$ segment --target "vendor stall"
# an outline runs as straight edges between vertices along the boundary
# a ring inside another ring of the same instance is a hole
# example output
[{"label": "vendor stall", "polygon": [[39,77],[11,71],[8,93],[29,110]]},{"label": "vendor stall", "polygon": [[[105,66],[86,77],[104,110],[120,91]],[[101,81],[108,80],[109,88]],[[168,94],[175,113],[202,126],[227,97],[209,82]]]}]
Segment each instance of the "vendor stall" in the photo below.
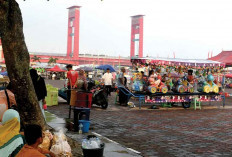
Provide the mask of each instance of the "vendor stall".
[{"label": "vendor stall", "polygon": [[183,107],[190,107],[191,102],[197,103],[195,102],[212,101],[221,101],[224,97],[220,95],[223,90],[222,88],[223,80],[222,78],[225,64],[220,62],[207,60],[180,59],[158,58],[147,58],[132,58],[131,61],[134,69],[141,69],[133,74],[133,78],[132,91],[136,93],[145,94],[145,103],[182,103]]}]

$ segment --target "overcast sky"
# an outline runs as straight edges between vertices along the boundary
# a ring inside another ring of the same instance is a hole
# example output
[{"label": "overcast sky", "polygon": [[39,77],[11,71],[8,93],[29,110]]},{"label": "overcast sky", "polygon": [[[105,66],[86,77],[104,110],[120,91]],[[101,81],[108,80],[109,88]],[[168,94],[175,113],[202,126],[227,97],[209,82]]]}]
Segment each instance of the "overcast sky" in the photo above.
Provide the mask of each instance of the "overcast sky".
[{"label": "overcast sky", "polygon": [[23,15],[24,27],[24,32],[27,46],[30,52],[66,53],[67,39],[68,12],[67,8],[73,5],[82,5],[80,15],[80,53],[86,53],[105,54],[117,56],[129,56],[130,52],[130,29],[131,21],[130,16],[141,14],[145,15],[144,20],[144,56],[173,57],[173,52],[175,52],[177,58],[207,58],[209,50],[214,56],[224,50],[232,50],[232,0],[102,0],[46,0],[17,0],[20,6]]}]

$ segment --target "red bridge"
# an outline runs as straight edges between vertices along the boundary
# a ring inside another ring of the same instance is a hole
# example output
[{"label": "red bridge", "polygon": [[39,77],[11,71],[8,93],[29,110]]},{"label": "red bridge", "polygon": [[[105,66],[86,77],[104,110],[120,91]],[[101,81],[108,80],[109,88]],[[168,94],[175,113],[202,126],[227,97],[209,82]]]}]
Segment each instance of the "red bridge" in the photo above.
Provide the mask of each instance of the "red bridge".
[{"label": "red bridge", "polygon": [[[130,57],[119,57],[121,56],[116,57],[104,55],[79,54],[79,33],[80,11],[80,6],[73,6],[67,9],[69,9],[68,27],[67,44],[67,53],[63,55],[62,54],[46,53],[38,53],[34,52],[30,53],[31,61],[32,63],[34,55],[35,56],[40,57],[40,62],[42,62],[47,63],[51,57],[53,58],[57,58],[57,63],[66,64],[80,65],[85,64],[96,64],[94,65],[109,64],[114,66],[117,65],[124,65],[129,66],[131,65],[130,58],[134,56],[135,56],[135,43],[139,44],[138,56],[142,57],[143,55],[143,15],[132,16],[131,33],[131,48]],[[2,50],[1,45],[1,39],[0,42],[0,62],[4,63],[4,59]],[[139,38],[135,38],[135,34],[139,34]]]}]

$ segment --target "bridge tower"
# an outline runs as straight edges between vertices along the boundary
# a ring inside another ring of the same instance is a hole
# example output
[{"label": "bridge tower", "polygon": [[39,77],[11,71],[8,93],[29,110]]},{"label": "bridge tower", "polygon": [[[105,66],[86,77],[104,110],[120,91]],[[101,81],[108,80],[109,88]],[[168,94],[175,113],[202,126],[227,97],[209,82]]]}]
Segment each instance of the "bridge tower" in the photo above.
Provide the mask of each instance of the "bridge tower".
[{"label": "bridge tower", "polygon": [[143,16],[145,15],[134,15],[136,16],[131,16],[132,23],[131,24],[131,43],[130,54],[130,58],[138,55],[138,57],[143,57]]},{"label": "bridge tower", "polygon": [[69,9],[68,22],[68,31],[67,48],[67,58],[71,59],[72,60],[78,60],[79,58],[79,31],[80,25],[79,27],[80,17],[80,6],[73,6],[66,9]]}]

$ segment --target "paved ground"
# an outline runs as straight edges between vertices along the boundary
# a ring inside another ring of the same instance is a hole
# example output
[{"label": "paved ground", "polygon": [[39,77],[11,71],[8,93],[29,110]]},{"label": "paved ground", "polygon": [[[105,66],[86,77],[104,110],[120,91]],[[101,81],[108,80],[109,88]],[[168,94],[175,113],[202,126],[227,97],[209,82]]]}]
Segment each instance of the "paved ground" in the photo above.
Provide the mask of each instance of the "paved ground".
[{"label": "paved ground", "polygon": [[[94,107],[91,111],[91,130],[125,146],[139,151],[144,156],[150,156],[170,157],[175,156],[179,157],[186,156],[186,157],[193,156],[232,156],[232,110],[231,99],[227,99],[225,108],[220,107],[218,103],[204,104],[202,110],[184,109],[177,107],[154,110],[144,108],[141,110],[124,107],[113,104],[114,98],[112,95],[110,98],[110,105],[107,110],[103,110],[98,107]],[[57,106],[49,107],[48,111],[53,113],[63,118],[68,118],[68,106],[62,102]],[[49,82],[57,86],[59,86],[55,82]]]}]

